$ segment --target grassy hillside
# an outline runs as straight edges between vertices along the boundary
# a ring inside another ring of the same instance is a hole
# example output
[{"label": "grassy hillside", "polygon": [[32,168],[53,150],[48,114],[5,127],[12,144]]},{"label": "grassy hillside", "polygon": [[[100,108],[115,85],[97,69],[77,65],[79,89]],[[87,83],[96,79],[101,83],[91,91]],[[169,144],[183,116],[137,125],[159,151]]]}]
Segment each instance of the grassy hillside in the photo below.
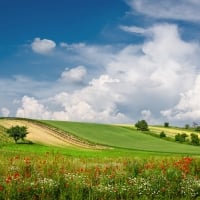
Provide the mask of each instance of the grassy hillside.
[{"label": "grassy hillside", "polygon": [[200,147],[197,147],[189,145],[172,142],[153,137],[147,134],[138,131],[134,129],[121,126],[107,125],[103,124],[85,123],[72,122],[54,121],[42,121],[47,124],[69,132],[81,138],[100,144],[108,145],[113,147],[117,147],[130,149],[147,151],[158,152],[184,153],[195,154],[200,154]]}]

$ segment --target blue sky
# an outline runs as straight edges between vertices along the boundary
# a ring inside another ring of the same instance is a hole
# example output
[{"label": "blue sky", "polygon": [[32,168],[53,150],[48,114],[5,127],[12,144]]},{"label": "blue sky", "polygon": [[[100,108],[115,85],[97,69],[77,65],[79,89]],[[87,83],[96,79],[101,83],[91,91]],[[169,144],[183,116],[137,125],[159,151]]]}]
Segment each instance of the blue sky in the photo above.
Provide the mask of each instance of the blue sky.
[{"label": "blue sky", "polygon": [[0,110],[1,116],[14,116],[47,119],[82,121],[90,121],[108,123],[133,123],[140,119],[144,119],[153,124],[161,123],[168,121],[173,124],[185,124],[200,120],[200,74],[200,37],[199,33],[200,25],[200,3],[196,0],[168,0],[164,1],[152,0],[67,0],[54,1],[24,0],[15,1],[7,0],[0,0],[0,24],[1,29],[0,46]]}]

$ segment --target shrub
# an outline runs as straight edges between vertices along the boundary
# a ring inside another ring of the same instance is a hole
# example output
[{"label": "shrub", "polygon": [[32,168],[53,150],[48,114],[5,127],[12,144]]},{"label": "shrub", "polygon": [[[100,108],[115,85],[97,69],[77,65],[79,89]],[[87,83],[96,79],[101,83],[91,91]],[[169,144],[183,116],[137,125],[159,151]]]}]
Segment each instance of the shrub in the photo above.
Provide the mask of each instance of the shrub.
[{"label": "shrub", "polygon": [[147,131],[150,129],[148,129],[148,125],[146,121],[144,120],[140,120],[142,121],[138,121],[135,125],[135,127],[138,129],[136,130]]},{"label": "shrub", "polygon": [[198,146],[199,144],[199,140],[198,135],[197,135],[193,133],[191,133],[190,137],[191,135],[191,144],[196,145]]},{"label": "shrub", "polygon": [[166,137],[166,135],[164,131],[163,130],[160,134],[160,138],[162,138]]},{"label": "shrub", "polygon": [[179,133],[175,135],[175,141],[181,142],[185,142],[186,141],[186,137],[188,137],[188,135],[184,133],[181,134]]}]

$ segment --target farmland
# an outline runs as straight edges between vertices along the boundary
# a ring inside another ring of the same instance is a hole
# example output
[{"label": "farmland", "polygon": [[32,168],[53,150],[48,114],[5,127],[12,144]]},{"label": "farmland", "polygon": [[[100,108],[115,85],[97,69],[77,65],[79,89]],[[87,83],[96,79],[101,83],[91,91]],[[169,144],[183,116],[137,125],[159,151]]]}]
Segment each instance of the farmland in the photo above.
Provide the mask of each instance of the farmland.
[{"label": "farmland", "polygon": [[[34,143],[32,144],[15,143],[1,130],[0,163],[0,199],[72,199],[77,200],[86,199],[90,200],[99,199],[193,199],[200,197],[200,161],[199,157],[200,153],[200,147],[164,140],[136,130],[133,126],[97,124],[89,123],[50,121],[38,121],[15,119],[0,119],[0,125],[7,128],[12,125],[26,125],[30,132],[26,138]],[[62,135],[56,137],[56,133],[65,133],[72,136],[62,139]],[[55,131],[54,135],[51,131]]]},{"label": "farmland", "polygon": [[173,137],[178,133],[185,133],[189,136],[192,133],[197,133],[193,130],[195,129],[189,129],[174,127],[169,127],[165,128],[167,127],[157,126],[150,126],[150,130],[158,134],[162,131],[164,131],[168,137]]},{"label": "farmland", "polygon": [[[154,152],[159,152],[184,153],[199,154],[199,148],[197,147],[183,144],[179,144],[172,142],[160,139],[136,130],[135,128],[131,127],[120,126],[100,124],[87,123],[67,122],[46,121],[44,122],[48,124],[56,127],[63,130],[68,131],[83,139],[85,139],[93,142],[102,144],[114,147],[130,149],[135,150],[149,151]],[[175,132],[179,133],[180,129]]]}]

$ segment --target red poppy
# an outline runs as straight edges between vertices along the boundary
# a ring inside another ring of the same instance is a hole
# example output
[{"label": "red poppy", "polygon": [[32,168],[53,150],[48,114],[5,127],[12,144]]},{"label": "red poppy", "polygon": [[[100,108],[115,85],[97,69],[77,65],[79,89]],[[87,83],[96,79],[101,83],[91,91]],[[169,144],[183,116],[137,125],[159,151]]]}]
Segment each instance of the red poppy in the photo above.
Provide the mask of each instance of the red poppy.
[{"label": "red poppy", "polygon": [[0,186],[0,191],[3,191],[4,189],[4,188],[1,184]]},{"label": "red poppy", "polygon": [[20,175],[17,171],[14,175],[14,178],[15,180],[19,178],[20,176]]},{"label": "red poppy", "polygon": [[10,183],[12,181],[12,177],[9,175],[6,179],[6,183]]}]

